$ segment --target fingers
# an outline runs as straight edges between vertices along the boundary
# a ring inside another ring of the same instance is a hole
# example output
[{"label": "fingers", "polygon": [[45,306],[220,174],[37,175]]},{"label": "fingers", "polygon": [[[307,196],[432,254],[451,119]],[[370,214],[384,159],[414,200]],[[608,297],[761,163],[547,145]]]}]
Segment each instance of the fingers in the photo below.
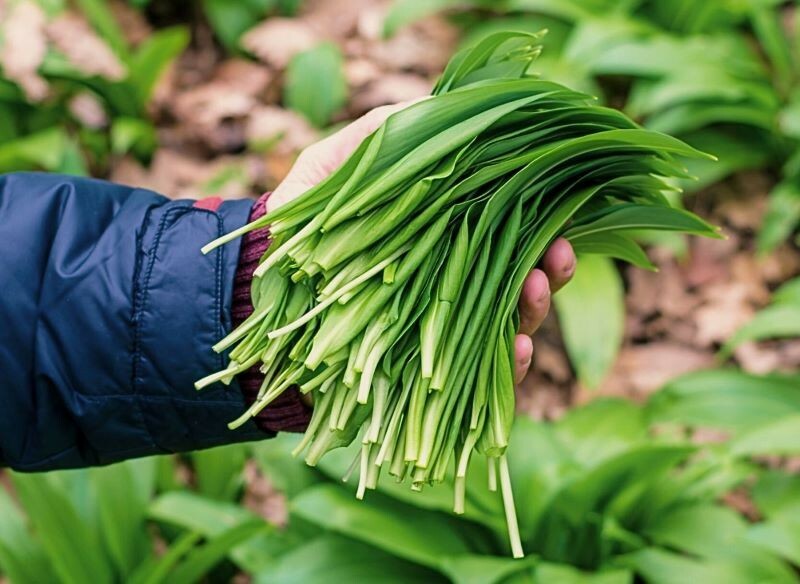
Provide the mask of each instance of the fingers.
[{"label": "fingers", "polygon": [[529,335],[519,334],[515,336],[515,383],[520,384],[526,375],[532,361],[533,347],[532,340]]},{"label": "fingers", "polygon": [[568,283],[574,273],[576,266],[576,257],[570,244],[565,238],[557,238],[550,246],[541,262],[541,266],[548,278],[551,292],[556,292]]},{"label": "fingers", "polygon": [[521,334],[530,336],[538,329],[549,311],[551,291],[547,275],[541,269],[534,269],[528,276],[524,282],[519,302],[520,325],[519,330]]},{"label": "fingers", "polygon": [[387,118],[394,113],[403,109],[425,98],[421,98],[391,105],[381,106],[370,111],[335,133],[303,150],[281,184],[275,189],[267,202],[267,211],[271,211],[302,194],[320,182],[342,165],[345,161],[367,137],[380,127]]}]

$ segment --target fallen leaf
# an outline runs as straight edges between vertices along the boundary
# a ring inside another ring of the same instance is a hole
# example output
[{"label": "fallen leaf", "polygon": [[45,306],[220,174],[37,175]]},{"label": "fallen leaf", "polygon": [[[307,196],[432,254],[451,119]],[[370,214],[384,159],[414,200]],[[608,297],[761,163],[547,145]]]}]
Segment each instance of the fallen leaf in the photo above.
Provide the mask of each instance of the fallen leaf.
[{"label": "fallen leaf", "polygon": [[433,86],[432,82],[418,75],[401,73],[383,75],[356,94],[351,100],[349,108],[354,114],[359,115],[376,107],[383,105],[392,104],[429,95]]},{"label": "fallen leaf", "polygon": [[94,94],[87,91],[76,93],[69,101],[68,106],[70,112],[80,123],[89,128],[96,129],[105,128],[108,124],[108,117],[102,104],[98,98]]},{"label": "fallen leaf", "polygon": [[279,155],[295,154],[319,139],[319,134],[305,119],[297,113],[274,106],[268,106],[260,105],[251,111],[248,118],[245,132],[248,143],[261,142],[275,142],[271,151]]},{"label": "fallen leaf", "polygon": [[283,69],[295,54],[310,49],[321,40],[313,28],[300,19],[288,18],[277,18],[273,17],[266,20],[244,34],[241,41],[242,46],[260,60],[278,69]]},{"label": "fallen leaf", "polygon": [[112,80],[120,80],[126,76],[125,67],[109,47],[94,31],[87,21],[82,16],[70,11],[63,13],[47,24],[46,29],[48,38],[76,69],[87,76],[97,75]]},{"label": "fallen leaf", "polygon": [[0,63],[5,77],[19,84],[29,100],[36,102],[44,99],[48,92],[48,84],[38,73],[38,69],[47,51],[45,32],[46,17],[41,8],[31,1],[23,0],[12,5],[0,20],[2,24],[0,47]]}]

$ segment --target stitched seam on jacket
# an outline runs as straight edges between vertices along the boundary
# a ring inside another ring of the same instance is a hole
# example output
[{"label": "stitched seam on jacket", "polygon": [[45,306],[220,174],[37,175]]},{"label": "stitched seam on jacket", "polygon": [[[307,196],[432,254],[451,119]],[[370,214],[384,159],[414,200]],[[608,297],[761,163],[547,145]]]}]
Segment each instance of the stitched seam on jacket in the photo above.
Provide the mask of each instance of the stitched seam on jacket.
[{"label": "stitched seam on jacket", "polygon": [[[150,280],[154,266],[161,237],[170,214],[180,211],[185,212],[185,208],[179,207],[166,210],[160,220],[152,244],[149,248],[149,255],[143,281],[139,286],[135,297],[133,321],[134,325],[134,342],[132,376],[132,387],[135,400],[137,413],[142,425],[150,439],[151,445],[159,450],[164,451],[156,441],[148,425],[141,406],[138,378],[139,371],[143,358],[141,338],[142,334],[142,322],[148,296]],[[145,217],[145,224],[137,250],[139,257],[145,255],[142,246],[149,223],[152,208],[149,209]],[[139,283],[138,276],[135,283]]]}]

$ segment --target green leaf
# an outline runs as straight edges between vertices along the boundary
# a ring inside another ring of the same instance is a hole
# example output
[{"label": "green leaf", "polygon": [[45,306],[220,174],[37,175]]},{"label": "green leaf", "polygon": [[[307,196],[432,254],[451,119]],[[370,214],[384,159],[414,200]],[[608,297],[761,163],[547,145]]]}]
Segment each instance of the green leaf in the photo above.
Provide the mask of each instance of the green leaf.
[{"label": "green leaf", "polygon": [[745,574],[740,573],[734,564],[715,561],[704,561],[684,556],[657,548],[648,548],[622,557],[619,562],[630,567],[640,575],[650,584],[685,584],[689,582],[701,582],[705,584],[752,584]]},{"label": "green leaf", "polygon": [[603,255],[625,261],[639,268],[656,271],[657,269],[637,243],[627,236],[611,232],[602,232],[577,238],[571,241],[575,253],[580,256],[586,254]]},{"label": "green leaf", "polygon": [[573,240],[587,235],[610,231],[615,232],[646,229],[651,230],[677,231],[719,238],[720,236],[717,229],[695,215],[684,210],[670,207],[629,203],[612,206],[600,213],[596,218],[589,216],[578,222],[565,233],[566,238]]},{"label": "green leaf", "polygon": [[155,462],[152,457],[118,464],[109,467],[90,469],[90,473],[103,541],[115,563],[117,572],[124,577],[132,573],[137,566],[151,553],[150,549],[151,543],[145,527],[146,511],[154,489],[155,472]]},{"label": "green leaf", "polygon": [[150,35],[138,48],[130,60],[130,69],[129,80],[135,86],[140,103],[144,106],[149,102],[156,84],[169,65],[185,50],[189,41],[189,31],[184,27],[175,27],[162,29]]},{"label": "green leaf", "polygon": [[324,534],[285,555],[275,567],[255,575],[255,584],[328,584],[332,582],[378,582],[389,584],[406,584],[410,582],[422,582],[434,584],[447,581],[442,576],[426,568],[400,559],[382,550],[348,538],[332,534]]},{"label": "green leaf", "polygon": [[107,2],[103,0],[76,0],[76,3],[81,12],[109,45],[116,54],[124,59],[128,53],[128,46],[124,34],[116,20]]},{"label": "green leaf", "polygon": [[342,54],[335,44],[326,42],[306,51],[299,53],[293,57],[287,67],[284,91],[284,100],[287,106],[303,115],[316,126],[323,127],[329,123],[333,115],[347,102],[347,87],[344,75]]},{"label": "green leaf", "polygon": [[441,564],[442,571],[450,577],[455,584],[492,584],[504,581],[517,572],[529,569],[538,559],[534,556],[527,556],[523,560],[509,558],[473,555],[446,557]]},{"label": "green leaf", "polygon": [[770,519],[793,509],[800,509],[800,476],[795,476],[779,470],[773,470],[762,474],[752,489],[752,496],[760,512],[765,516]]},{"label": "green leaf", "polygon": [[196,478],[198,490],[201,494],[213,499],[224,501],[234,501],[243,483],[243,474],[246,457],[246,446],[238,444],[193,452],[191,456]]},{"label": "green leaf", "polygon": [[0,172],[9,172],[21,170],[32,170],[37,169],[42,170],[55,171],[59,168],[67,150],[68,137],[62,128],[54,127],[0,144]]},{"label": "green leaf", "polygon": [[101,541],[93,525],[82,518],[75,506],[61,489],[55,487],[48,475],[29,475],[14,473],[10,476],[29,519],[48,556],[60,581],[70,584],[80,584],[93,581],[113,581],[113,573],[111,561],[104,555]]},{"label": "green leaf", "polygon": [[157,137],[155,128],[150,122],[137,118],[122,116],[113,119],[110,131],[111,149],[114,154],[123,155],[132,151],[138,156],[142,158],[150,156],[157,146]]},{"label": "green leaf", "polygon": [[543,563],[534,568],[534,581],[538,584],[556,583],[561,584],[631,584],[633,580],[633,575],[630,571],[614,569],[590,573],[579,570],[571,566],[551,563]]},{"label": "green leaf", "polygon": [[768,201],[768,208],[762,225],[758,232],[757,241],[759,254],[768,254],[787,239],[800,223],[800,185],[796,181],[786,180],[777,185],[770,194]]},{"label": "green leaf", "polygon": [[756,313],[753,319],[738,329],[722,347],[719,354],[723,358],[729,357],[737,347],[743,343],[773,339],[800,337],[800,305],[779,303],[769,306]]},{"label": "green leaf", "polygon": [[396,0],[391,5],[383,21],[383,36],[388,37],[393,36],[399,29],[408,24],[418,21],[424,17],[438,12],[445,9],[459,4],[458,0]]},{"label": "green leaf", "polygon": [[[234,504],[214,501],[189,492],[167,492],[152,503],[148,512],[152,519],[179,526],[185,529],[196,532],[206,537],[214,537],[231,528],[246,523],[251,523],[256,516],[244,508]],[[278,531],[273,528],[271,533],[264,537],[257,537],[239,544],[230,553],[230,558],[246,571],[257,571],[273,563],[276,557],[285,551],[287,542],[277,535]]]},{"label": "green leaf", "polygon": [[[290,507],[293,514],[324,527],[358,539],[400,557],[435,569],[446,556],[469,554],[474,549],[472,540],[478,533],[469,525],[440,513],[426,511],[396,502],[379,493],[369,493],[369,505],[359,501],[344,489],[333,485],[318,485],[293,498]],[[398,522],[393,518],[404,517],[404,521]]]},{"label": "green leaf", "polygon": [[265,534],[272,531],[272,527],[259,519],[242,523],[230,528],[211,539],[204,545],[194,549],[187,554],[183,562],[169,574],[167,581],[171,584],[193,584],[201,580],[203,576],[223,560],[236,547],[260,534]]},{"label": "green leaf", "polygon": [[4,488],[0,487],[0,538],[0,572],[4,573],[14,584],[35,584],[56,581],[56,576],[41,544],[33,536],[28,529],[25,519],[20,511]]},{"label": "green leaf", "polygon": [[750,527],[746,535],[747,540],[788,560],[800,567],[800,506],[796,506],[793,510],[782,513],[770,520]]},{"label": "green leaf", "polygon": [[227,0],[202,0],[203,11],[217,37],[229,52],[235,53],[239,51],[239,40],[243,33],[257,24],[265,13],[249,2],[240,1],[234,2]]},{"label": "green leaf", "polygon": [[581,407],[570,410],[564,417],[555,424],[555,432],[572,459],[584,467],[590,468],[613,456],[617,455],[646,440],[648,429],[642,408],[626,399],[596,399]]},{"label": "green leaf", "polygon": [[673,549],[683,551],[691,555],[712,560],[720,560],[737,566],[740,573],[747,576],[751,581],[785,582],[790,583],[795,581],[791,571],[782,561],[753,545],[745,539],[747,524],[745,520],[731,508],[710,504],[697,504],[675,509],[668,509],[646,527],[645,534],[666,549]]},{"label": "green leaf", "polygon": [[567,351],[580,381],[588,387],[597,387],[611,368],[621,347],[624,322],[624,291],[620,276],[612,261],[602,256],[588,255],[579,258],[579,266],[572,280],[553,298]]},{"label": "green leaf", "polygon": [[732,453],[741,456],[767,454],[792,455],[800,454],[800,412],[761,425],[751,429],[732,441],[730,447]]},{"label": "green leaf", "polygon": [[800,411],[800,376],[779,374],[755,375],[732,369],[715,369],[690,373],[670,381],[659,391],[653,394],[646,405],[646,412],[652,423],[668,422],[700,427],[707,426],[729,429],[737,432]]}]

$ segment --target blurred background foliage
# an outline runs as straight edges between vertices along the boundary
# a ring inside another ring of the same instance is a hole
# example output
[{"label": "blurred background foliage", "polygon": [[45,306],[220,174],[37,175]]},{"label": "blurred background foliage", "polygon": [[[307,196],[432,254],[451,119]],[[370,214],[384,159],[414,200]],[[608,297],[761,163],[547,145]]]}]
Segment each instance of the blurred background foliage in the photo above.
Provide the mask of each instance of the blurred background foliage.
[{"label": "blurred background foliage", "polygon": [[775,0],[293,0],[0,0],[0,171],[39,170],[97,176],[150,188],[174,197],[253,196],[277,184],[302,148],[373,107],[425,95],[454,49],[498,29],[549,30],[532,72],[585,91],[655,129],[672,133],[720,157],[717,163],[694,164],[679,201],[726,228],[728,242],[651,241],[650,256],[659,274],[619,268],[609,260],[583,256],[575,280],[556,297],[556,313],[537,340],[536,367],[520,392],[520,416],[511,456],[527,560],[509,561],[498,498],[473,471],[465,516],[453,516],[447,487],[416,496],[387,484],[364,502],[355,502],[350,485],[341,482],[353,455],[347,450],[313,470],[290,458],[293,437],[190,454],[138,460],[106,468],[33,475],[0,472],[0,578],[24,584],[50,582],[321,582],[344,581],[493,583],[703,583],[796,582],[800,579],[800,257],[796,232],[800,215],[800,32],[796,3]]}]

